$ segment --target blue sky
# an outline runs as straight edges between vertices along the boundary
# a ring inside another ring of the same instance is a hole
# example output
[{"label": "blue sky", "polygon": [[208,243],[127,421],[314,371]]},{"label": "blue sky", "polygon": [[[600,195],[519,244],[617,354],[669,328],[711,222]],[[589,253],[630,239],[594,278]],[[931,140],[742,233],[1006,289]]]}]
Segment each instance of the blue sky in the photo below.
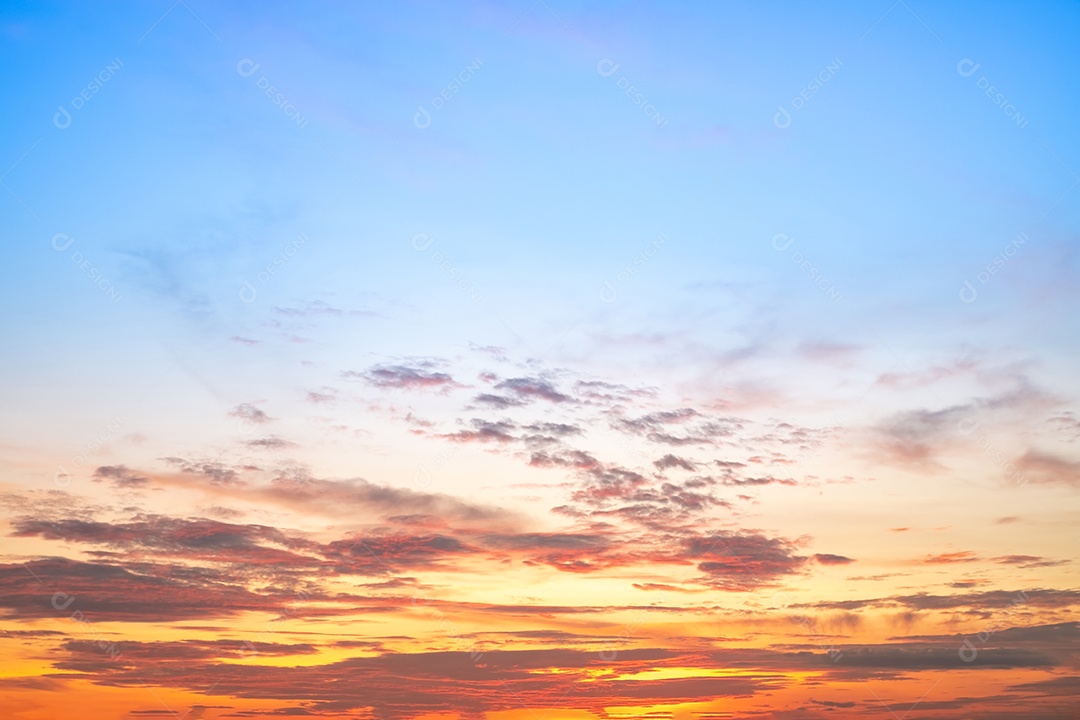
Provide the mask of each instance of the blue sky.
[{"label": "blue sky", "polygon": [[[4,19],[6,62],[17,68],[19,107],[8,119],[5,228],[19,272],[3,293],[23,310],[9,321],[26,351],[7,356],[14,369],[39,379],[62,342],[129,350],[120,359],[104,348],[84,359],[90,372],[154,373],[138,355],[261,333],[278,308],[317,302],[377,316],[345,343],[348,353],[437,354],[448,345],[515,345],[534,356],[559,345],[578,360],[610,345],[627,363],[646,362],[690,379],[709,370],[674,360],[682,346],[707,357],[750,347],[774,356],[802,343],[878,344],[897,360],[942,344],[996,352],[1014,342],[1047,349],[1047,371],[1076,344],[1075,330],[1064,324],[1074,292],[1076,204],[1071,194],[1077,153],[1069,88],[1079,60],[1067,51],[1078,13],[1065,3],[1019,12],[1006,7],[893,5],[799,9],[779,4],[689,5],[674,9],[645,5],[339,7],[311,13],[280,4],[197,8],[182,3],[95,8],[58,5],[14,8]],[[250,304],[238,302],[238,291],[302,234],[309,239]],[[988,284],[976,276],[1021,233],[1031,238]],[[978,86],[985,76],[1028,121],[1020,128]],[[78,251],[110,281],[112,297],[84,278],[69,253]],[[303,118],[302,128],[261,90],[272,83]],[[622,91],[632,84],[664,119],[662,126]],[[108,80],[77,110],[71,102],[103,70]],[[436,110],[431,103],[461,73],[467,80]],[[977,303],[956,302],[964,280],[977,283]],[[60,131],[52,120],[61,104],[73,113],[72,125]],[[817,76],[826,79],[797,110],[792,104]],[[49,247],[56,232],[76,239],[64,253]],[[655,350],[632,339],[676,334]],[[423,130],[411,121],[421,105],[434,114]],[[772,123],[780,106],[794,115],[787,129]],[[607,281],[619,290],[616,303],[599,300]],[[963,78],[957,65],[970,57],[980,68]],[[795,240],[784,252],[773,250],[778,232]],[[422,253],[411,249],[419,232],[432,242]],[[259,64],[248,78],[237,71],[243,59]],[[619,277],[651,245],[647,263]],[[606,59],[619,65],[607,78],[597,70]],[[822,292],[806,272],[828,281]]]}]

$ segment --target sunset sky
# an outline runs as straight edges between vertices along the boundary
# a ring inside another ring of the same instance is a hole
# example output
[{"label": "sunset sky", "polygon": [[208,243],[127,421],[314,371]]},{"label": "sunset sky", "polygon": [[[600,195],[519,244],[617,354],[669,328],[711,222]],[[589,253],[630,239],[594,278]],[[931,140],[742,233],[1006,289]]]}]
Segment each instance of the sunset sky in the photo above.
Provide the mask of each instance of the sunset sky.
[{"label": "sunset sky", "polygon": [[0,21],[8,103],[0,136],[3,345],[0,360],[0,716],[22,720],[321,718],[369,720],[984,720],[1080,718],[1080,59],[1078,3],[786,2],[231,2],[149,0],[111,3],[4,3]]}]

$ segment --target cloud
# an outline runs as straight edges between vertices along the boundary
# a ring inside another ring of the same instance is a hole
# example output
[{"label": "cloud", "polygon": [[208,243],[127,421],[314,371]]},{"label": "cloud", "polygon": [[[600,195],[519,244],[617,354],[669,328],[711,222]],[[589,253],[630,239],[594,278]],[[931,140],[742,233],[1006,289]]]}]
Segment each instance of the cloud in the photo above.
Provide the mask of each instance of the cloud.
[{"label": "cloud", "polygon": [[220,462],[202,461],[192,461],[176,457],[164,457],[163,461],[178,468],[182,472],[207,480],[211,486],[240,486],[245,484],[236,469],[227,466]]},{"label": "cloud", "polygon": [[691,472],[695,471],[697,466],[694,462],[688,460],[669,453],[653,463],[659,470],[678,468]]},{"label": "cloud", "polygon": [[919,370],[915,372],[900,373],[890,372],[881,374],[876,381],[876,384],[897,389],[904,389],[924,387],[953,377],[971,374],[978,369],[979,365],[976,361],[962,360],[947,366],[936,366]]},{"label": "cloud", "polygon": [[255,424],[264,424],[273,420],[265,412],[254,405],[249,403],[244,403],[237,406],[230,411],[227,415]]},{"label": "cloud", "polygon": [[682,424],[690,418],[698,416],[695,410],[687,408],[679,411],[666,411],[653,413],[634,419],[624,419],[619,422],[617,428],[632,434],[643,435],[654,442],[676,446],[706,443],[708,439],[691,436],[674,436],[665,429],[668,424]]},{"label": "cloud", "polygon": [[150,482],[148,478],[134,473],[124,466],[121,465],[117,466],[103,466],[99,467],[94,471],[93,478],[95,482],[108,481],[114,488],[130,489],[146,487]]},{"label": "cloud", "polygon": [[575,393],[586,401],[607,405],[622,404],[629,404],[642,399],[655,397],[656,393],[655,389],[634,389],[622,384],[612,383],[596,380],[578,380],[574,385]]},{"label": "cloud", "polygon": [[509,397],[487,393],[478,394],[473,401],[481,405],[493,408],[502,409],[526,405],[526,401],[522,399]]},{"label": "cloud", "polygon": [[345,310],[331,306],[323,301],[316,300],[307,302],[298,307],[273,307],[274,312],[280,315],[296,318],[317,317],[379,317],[379,313],[365,310]]},{"label": "cloud", "polygon": [[333,404],[336,400],[336,391],[329,388],[325,388],[330,392],[308,391],[305,398],[310,402],[316,404]]},{"label": "cloud", "polygon": [[992,558],[991,561],[1001,564],[1017,565],[1022,568],[1032,568],[1051,567],[1069,564],[1070,560],[1049,560],[1040,556],[1022,555],[1009,555]]},{"label": "cloud", "polygon": [[247,441],[245,444],[249,447],[259,449],[276,450],[280,449],[298,447],[299,444],[276,437],[268,437]]},{"label": "cloud", "polygon": [[441,372],[431,372],[419,368],[402,365],[377,365],[364,372],[348,371],[341,373],[342,377],[363,379],[374,387],[411,390],[416,389],[438,389],[444,391],[461,386],[448,374]]},{"label": "cloud", "polygon": [[692,538],[687,541],[683,557],[697,562],[698,569],[706,574],[706,583],[720,589],[744,591],[768,585],[785,576],[793,574],[802,568],[808,558],[797,555],[795,544],[781,538],[770,538],[754,533],[719,532],[712,535]]},{"label": "cloud", "polygon": [[975,562],[981,560],[973,551],[959,551],[926,556],[922,561],[927,564],[947,564]]},{"label": "cloud", "polygon": [[495,389],[503,390],[516,395],[518,399],[527,402],[536,399],[540,399],[555,403],[571,402],[572,398],[556,390],[553,384],[540,378],[519,377],[504,380],[495,385]]},{"label": "cloud", "polygon": [[845,565],[856,561],[855,560],[841,555],[817,553],[812,558],[820,564],[829,566],[836,565]]},{"label": "cloud", "polygon": [[325,548],[325,553],[331,561],[331,567],[338,572],[360,574],[379,574],[401,570],[424,570],[455,569],[446,561],[478,553],[479,549],[468,545],[456,538],[438,534],[410,535],[398,534],[361,535],[329,543]]},{"label": "cloud", "polygon": [[570,468],[578,470],[589,470],[600,466],[599,461],[584,451],[574,450],[566,450],[555,453],[535,452],[530,455],[529,465],[533,467],[555,467]]},{"label": "cloud", "polygon": [[232,616],[242,612],[269,609],[282,606],[284,599],[276,593],[255,594],[240,586],[202,574],[176,575],[167,567],[147,567],[138,572],[114,565],[81,562],[62,558],[50,558],[13,564],[0,564],[0,607],[11,609],[17,619],[42,618],[67,618],[77,612],[90,621],[159,622]]},{"label": "cloud", "polygon": [[296,538],[290,538],[277,529],[258,525],[239,525],[206,519],[182,519],[156,515],[144,516],[130,522],[104,522],[73,519],[57,520],[18,519],[13,522],[13,537],[41,537],[47,539],[91,544],[123,549],[136,556],[141,551],[152,551],[154,557],[170,556],[192,561],[204,561],[228,563],[234,567],[284,565],[313,569],[318,563],[312,558],[299,555],[294,550],[316,550],[316,545]]},{"label": "cloud", "polygon": [[491,421],[479,419],[471,420],[472,430],[465,430],[439,435],[439,437],[457,442],[478,442],[485,443],[490,442],[509,443],[518,439],[509,432],[515,430],[517,425],[509,421]]},{"label": "cloud", "polygon": [[241,496],[270,500],[295,509],[312,510],[340,516],[356,517],[358,510],[381,516],[388,516],[393,512],[398,515],[425,515],[440,518],[445,522],[480,523],[485,525],[522,524],[525,520],[517,514],[495,506],[469,502],[447,495],[372,483],[363,479],[333,480],[314,478],[297,479],[283,477],[273,480],[269,485],[245,490]]},{"label": "cloud", "polygon": [[1025,589],[1022,596],[1016,591],[994,590],[946,595],[937,595],[924,592],[908,595],[897,595],[879,598],[832,601],[820,601],[799,606],[821,609],[838,609],[851,610],[863,608],[901,606],[918,611],[939,610],[967,610],[977,614],[986,616],[1009,607],[1020,599],[1025,608],[1057,609],[1070,607],[1080,602],[1080,590],[1069,590],[1046,588]]},{"label": "cloud", "polygon": [[600,535],[557,533],[525,533],[523,534],[495,534],[482,536],[482,540],[485,546],[497,549],[510,550],[547,550],[551,549],[568,550],[581,549],[594,550],[602,550],[610,544],[608,539]]},{"label": "cloud", "polygon": [[907,466],[926,471],[939,471],[945,468],[936,458],[945,443],[945,439],[956,435],[956,423],[972,411],[970,406],[954,406],[939,411],[917,410],[898,413],[875,427],[874,443],[877,457],[902,466]]},{"label": "cloud", "polygon": [[[237,644],[212,645],[163,641],[124,643],[125,653],[131,653],[132,661],[111,662],[82,642],[65,643],[55,667],[76,669],[112,687],[143,687],[144,677],[167,678],[169,685],[195,692],[205,688],[207,676],[215,679],[215,690],[221,695],[301,703],[295,710],[319,716],[350,714],[361,709],[386,720],[398,720],[451,711],[467,717],[527,707],[545,707],[572,692],[575,704],[602,716],[604,707],[639,704],[643,701],[688,702],[754,694],[769,687],[769,673],[739,677],[637,678],[633,676],[654,663],[674,662],[679,656],[665,649],[627,648],[619,650],[615,659],[602,664],[596,650],[575,649],[479,650],[412,653],[390,653],[350,658],[322,665],[252,665],[229,662],[238,652]],[[280,657],[295,647],[295,654],[307,654],[305,645],[269,644]],[[617,673],[593,680],[588,670],[613,665]]]},{"label": "cloud", "polygon": [[1068,460],[1050,453],[1030,450],[1013,462],[1023,477],[1032,482],[1040,484],[1056,484],[1074,487],[1080,487],[1080,462]]}]

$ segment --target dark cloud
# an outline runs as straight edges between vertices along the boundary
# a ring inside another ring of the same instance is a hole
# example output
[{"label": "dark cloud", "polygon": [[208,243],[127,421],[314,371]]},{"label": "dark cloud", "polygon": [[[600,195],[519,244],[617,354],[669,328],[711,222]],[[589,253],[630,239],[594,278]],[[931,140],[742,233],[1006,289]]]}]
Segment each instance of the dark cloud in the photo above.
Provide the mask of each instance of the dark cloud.
[{"label": "dark cloud", "polygon": [[203,461],[193,461],[175,457],[164,457],[163,461],[178,468],[182,472],[200,477],[208,481],[211,486],[240,486],[245,484],[236,469],[219,462]]},{"label": "dark cloud", "polygon": [[706,583],[720,589],[741,591],[771,584],[783,577],[798,572],[808,559],[796,554],[796,547],[792,542],[779,538],[769,538],[759,534],[749,533],[721,532],[708,536],[692,538],[686,543],[684,557],[688,560],[696,561],[698,569],[706,574]]},{"label": "dark cloud", "polygon": [[122,465],[116,466],[102,466],[97,468],[94,473],[93,478],[95,482],[108,481],[113,487],[127,489],[142,488],[147,486],[150,482],[148,478],[134,473],[126,467]]},{"label": "dark cloud", "polygon": [[438,436],[456,442],[488,442],[509,443],[519,439],[510,433],[516,429],[516,425],[509,421],[491,421],[480,419],[473,419],[470,423],[472,429],[459,431]]},{"label": "dark cloud", "polygon": [[431,372],[420,368],[401,365],[377,365],[364,372],[348,371],[342,373],[342,377],[349,379],[354,378],[361,379],[376,387],[402,389],[438,389],[445,390],[461,386],[448,374],[440,372]]},{"label": "dark cloud", "polygon": [[422,535],[385,534],[381,535],[361,535],[329,543],[324,550],[336,572],[356,574],[380,574],[401,569],[418,570],[452,569],[446,562],[454,558],[475,554],[478,550],[453,537],[438,534]]},{"label": "dark cloud", "polygon": [[276,437],[268,437],[249,441],[245,443],[248,447],[259,449],[276,450],[280,449],[298,447],[297,443],[286,440]]},{"label": "dark cloud", "polygon": [[657,392],[653,389],[633,389],[625,385],[595,380],[579,380],[574,385],[575,394],[586,401],[606,405],[631,403],[637,400],[654,397]]},{"label": "dark cloud", "polygon": [[[682,408],[674,410],[653,412],[636,418],[622,418],[616,421],[615,428],[620,431],[635,435],[643,436],[655,443],[674,446],[705,445],[714,445],[719,439],[731,436],[742,426],[743,421],[733,418],[708,418],[692,408]],[[684,427],[684,434],[674,435],[673,428]]]},{"label": "dark cloud", "polygon": [[257,525],[239,525],[206,519],[183,519],[160,516],[147,516],[132,522],[98,522],[72,519],[55,521],[44,521],[31,518],[16,519],[13,523],[13,537],[41,537],[46,539],[106,546],[134,552],[140,550],[152,551],[156,556],[165,555],[196,561],[226,562],[235,566],[250,565],[264,566],[283,565],[313,568],[316,563],[312,558],[300,555],[294,551],[316,550],[315,544],[288,536],[274,528]]},{"label": "dark cloud", "polygon": [[674,468],[679,468],[691,472],[695,471],[697,467],[696,463],[669,453],[653,463],[659,470],[664,470]]},{"label": "dark cloud", "polygon": [[555,403],[560,403],[572,401],[571,397],[558,391],[551,382],[540,378],[519,377],[504,380],[495,385],[495,389],[508,392],[527,402],[536,399],[544,400]]},{"label": "dark cloud", "polygon": [[576,425],[565,423],[543,422],[539,422],[522,426],[522,429],[536,433],[540,433],[560,437],[577,436],[582,435],[582,428]]},{"label": "dark cloud", "polygon": [[568,450],[555,453],[535,452],[530,457],[529,465],[535,467],[559,467],[580,470],[587,470],[599,467],[599,462],[586,452],[575,450]]},{"label": "dark cloud", "polygon": [[240,586],[212,577],[205,573],[174,573],[165,567],[145,567],[142,573],[115,565],[80,562],[63,558],[50,558],[17,564],[0,564],[0,606],[13,612],[13,619],[49,618],[62,619],[78,612],[88,621],[161,622],[212,617],[226,617],[249,611],[266,610],[281,606],[283,598],[275,593],[255,594]]},{"label": "dark cloud", "polygon": [[237,406],[230,411],[227,415],[255,424],[264,424],[273,420],[263,410],[250,403],[244,403]]},{"label": "dark cloud", "polygon": [[483,536],[482,540],[485,546],[497,549],[512,550],[564,549],[587,549],[592,550],[603,549],[609,545],[609,540],[600,535],[573,534],[559,533],[526,533],[524,534],[509,534],[487,535]]},{"label": "dark cloud", "polygon": [[474,398],[474,402],[480,405],[498,409],[505,409],[513,407],[522,406],[528,404],[524,399],[509,397],[487,393],[483,393],[478,395]]},{"label": "dark cloud", "polygon": [[915,610],[946,610],[969,611],[985,616],[1004,611],[1020,599],[1024,608],[1037,608],[1052,609],[1067,608],[1080,602],[1080,590],[1038,589],[1025,589],[1022,596],[1019,591],[994,590],[948,595],[938,595],[923,592],[909,595],[897,595],[879,598],[837,601],[822,601],[802,606],[823,609],[854,609],[876,607],[902,606]]}]

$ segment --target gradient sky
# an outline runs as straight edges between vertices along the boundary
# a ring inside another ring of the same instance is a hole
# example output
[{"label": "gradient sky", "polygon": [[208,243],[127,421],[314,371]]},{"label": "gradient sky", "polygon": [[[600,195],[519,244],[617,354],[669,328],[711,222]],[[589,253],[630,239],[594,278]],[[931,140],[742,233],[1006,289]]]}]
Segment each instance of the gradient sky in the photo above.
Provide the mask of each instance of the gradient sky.
[{"label": "gradient sky", "polygon": [[5,252],[0,397],[0,713],[9,718],[325,718],[458,720],[1075,718],[1080,702],[1080,443],[1080,282],[1079,6],[1074,3],[587,3],[553,0],[495,3],[221,3],[157,0],[137,3],[5,3],[0,15],[9,104],[0,135],[0,233]]}]

